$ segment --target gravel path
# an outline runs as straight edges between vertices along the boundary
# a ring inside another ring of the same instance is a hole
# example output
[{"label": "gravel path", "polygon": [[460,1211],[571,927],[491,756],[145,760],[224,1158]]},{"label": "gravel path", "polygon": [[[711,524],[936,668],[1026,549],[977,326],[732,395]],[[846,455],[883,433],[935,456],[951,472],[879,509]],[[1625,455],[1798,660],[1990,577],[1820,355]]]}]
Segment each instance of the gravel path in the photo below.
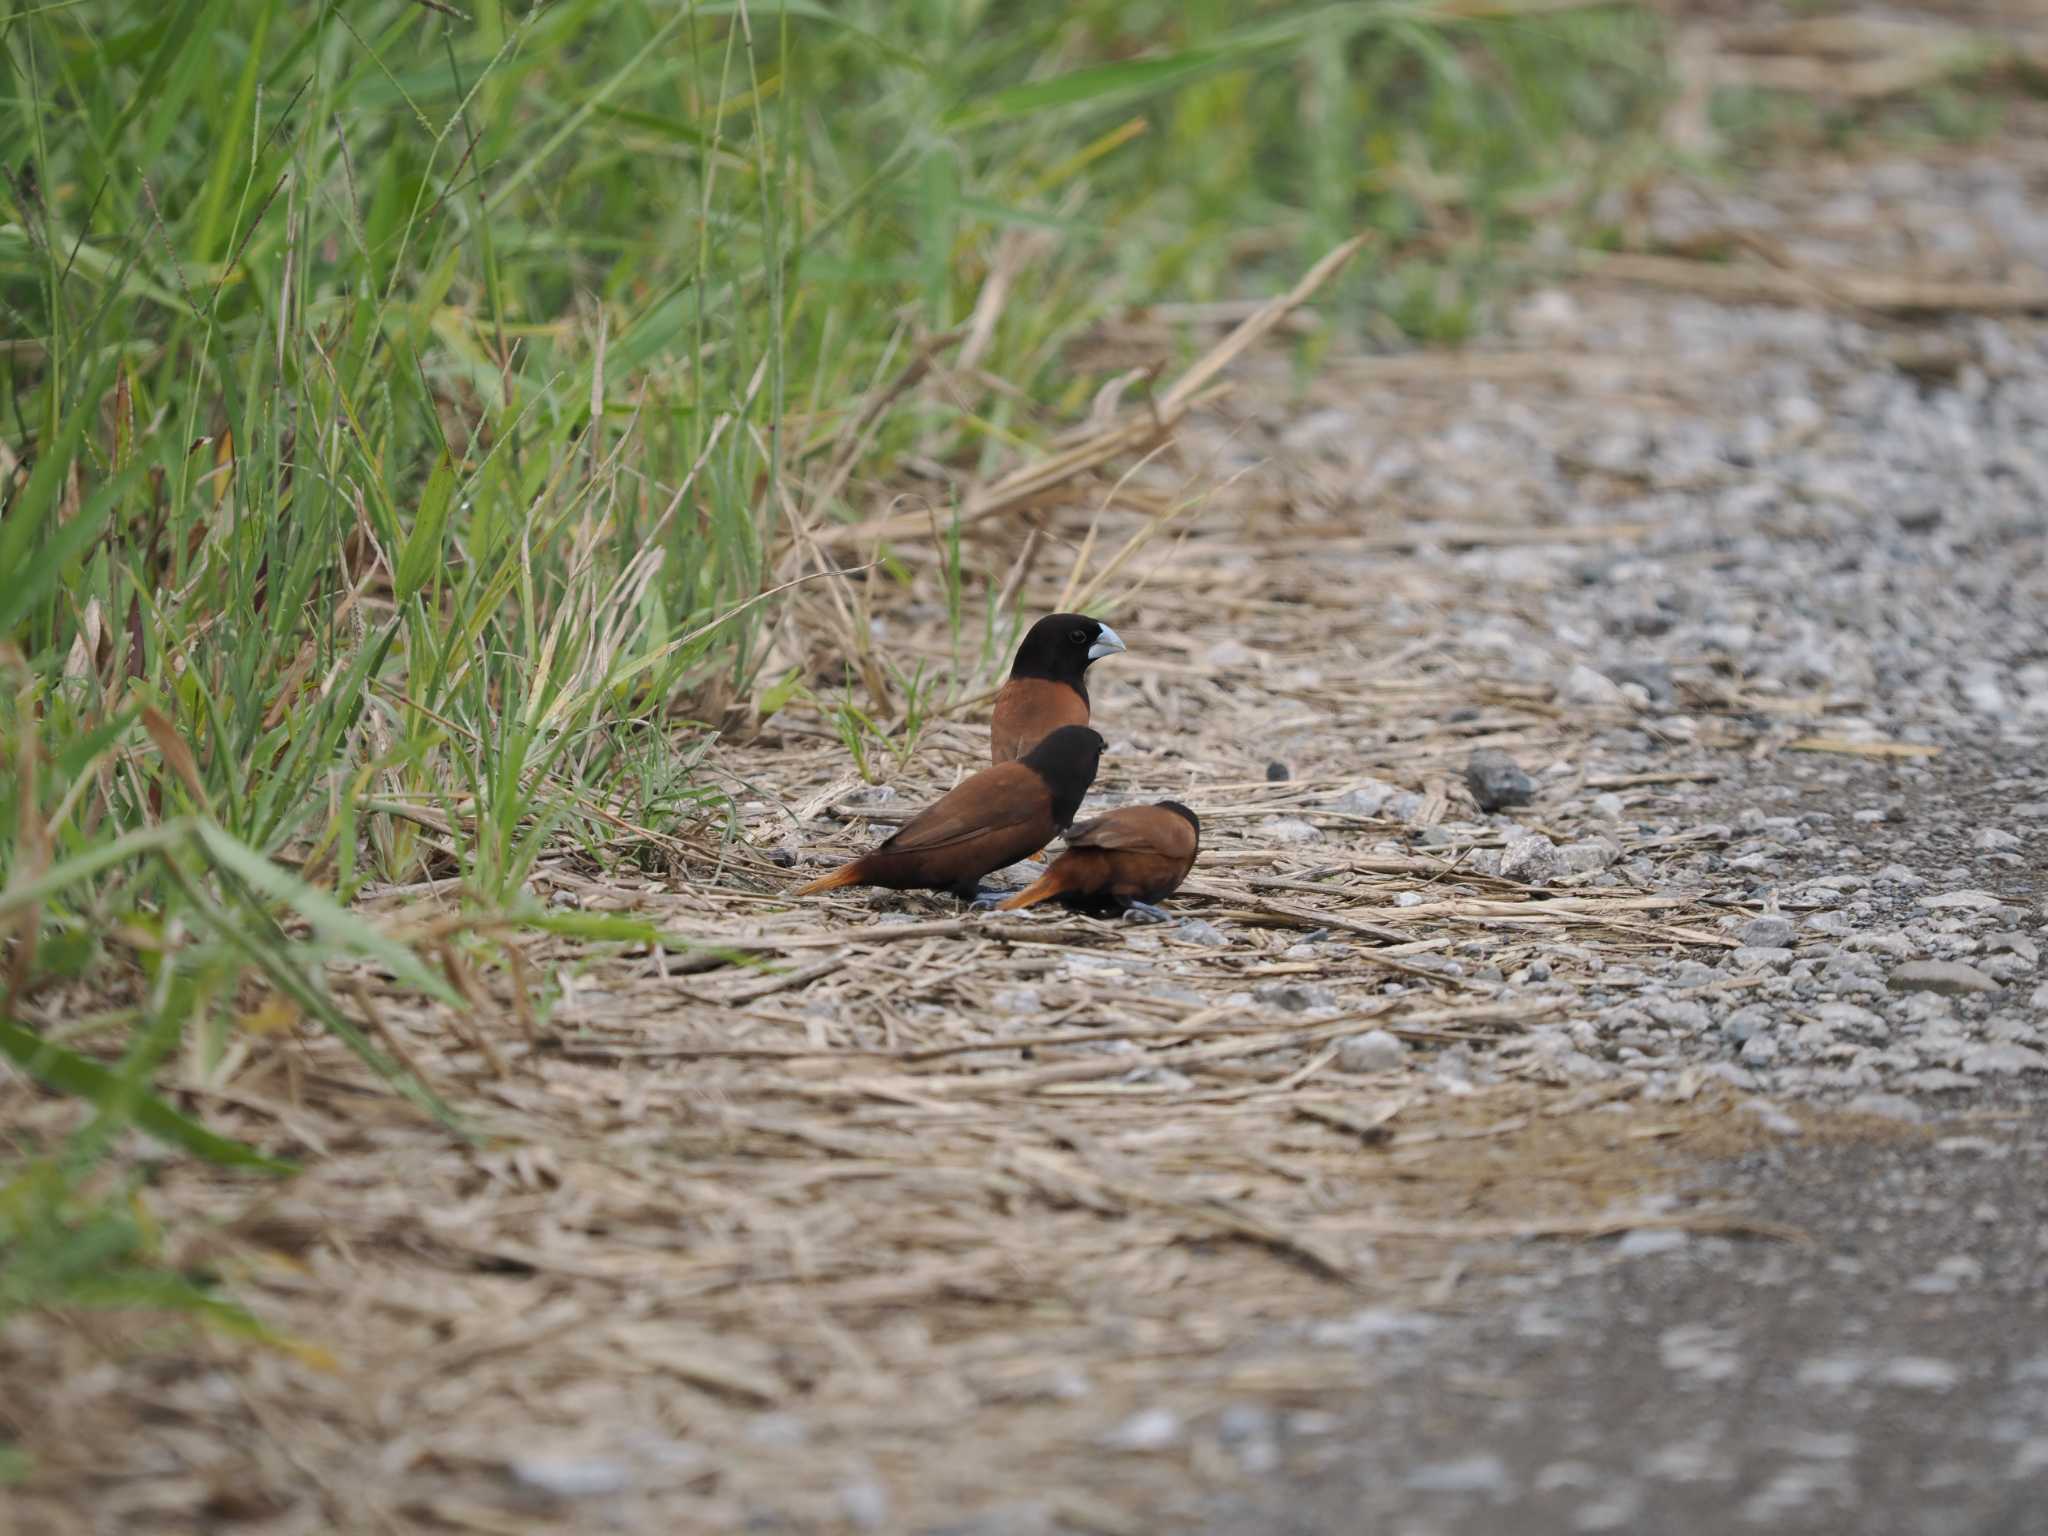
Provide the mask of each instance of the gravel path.
[{"label": "gravel path", "polygon": [[[2018,1536],[2048,1528],[2048,334],[2036,321],[1953,319],[1901,330],[1832,309],[1734,307],[1593,285],[1541,293],[1522,306],[1516,325],[1526,340],[1551,339],[1574,358],[1534,384],[1504,377],[1470,386],[1469,410],[1391,472],[1377,443],[1358,450],[1378,474],[1407,473],[1424,500],[1515,496],[1568,517],[1648,526],[1628,545],[1416,551],[1418,607],[1441,604],[1468,644],[1561,685],[1564,698],[1634,708],[1632,724],[1592,738],[1611,771],[1619,755],[1645,773],[1700,762],[1708,725],[1689,707],[1739,690],[1756,704],[1755,738],[1744,750],[1710,755],[1720,776],[1663,788],[1655,805],[1558,808],[1564,860],[1600,837],[1603,818],[1653,823],[1681,851],[1658,859],[1653,884],[1664,891],[1712,889],[1762,902],[1719,967],[1665,965],[1580,990],[1569,1032],[1584,1072],[1642,1074],[1655,1090],[1697,1073],[1772,1097],[1892,1120],[1896,1135],[1818,1144],[1805,1130],[1823,1121],[1763,1112],[1782,1134],[1770,1149],[1697,1171],[1698,1183],[1800,1231],[1792,1244],[1640,1231],[1594,1250],[1523,1244],[1513,1275],[1462,1284],[1444,1309],[1368,1318],[1357,1332],[1357,1407],[1295,1425],[1250,1409],[1218,1437],[1251,1463],[1258,1491],[1220,1502],[1193,1526],[1218,1533],[1913,1532],[1915,1536]],[[1739,209],[1714,208],[1723,230],[1767,234],[1805,259],[1878,268],[1931,238],[1964,272],[2048,271],[2039,155],[1908,160],[1769,178]],[[1700,202],[1675,193],[1660,203],[1672,237],[1699,233]]]}]

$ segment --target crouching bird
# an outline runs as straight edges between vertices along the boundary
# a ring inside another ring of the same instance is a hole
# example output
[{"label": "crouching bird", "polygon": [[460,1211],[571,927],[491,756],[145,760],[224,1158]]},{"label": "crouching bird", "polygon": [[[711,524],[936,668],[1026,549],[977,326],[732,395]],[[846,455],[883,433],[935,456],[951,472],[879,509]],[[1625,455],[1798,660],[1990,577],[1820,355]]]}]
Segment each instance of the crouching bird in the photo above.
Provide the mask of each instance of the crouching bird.
[{"label": "crouching bird", "polygon": [[1176,801],[1163,801],[1156,804],[1121,808],[1070,829],[1066,835],[1066,846],[1039,880],[998,904],[1003,909],[1023,908],[1054,898],[1068,907],[1102,916],[1135,909],[1155,918],[1165,916],[1149,905],[1176,890],[1189,874],[1199,852],[1199,822],[1194,812]]},{"label": "crouching bird", "polygon": [[1090,724],[1090,706],[1084,674],[1094,661],[1127,649],[1114,630],[1082,614],[1058,613],[1040,619],[1030,629],[1019,648],[1009,677],[996,694],[991,723],[991,759],[995,764],[1020,759],[1061,726]]},{"label": "crouching bird", "polygon": [[950,891],[968,900],[977,896],[981,877],[1036,853],[1070,824],[1095,776],[1105,744],[1103,737],[1083,725],[1055,729],[1019,761],[1001,763],[976,773],[914,817],[873,851],[796,890],[797,897],[854,885]]}]

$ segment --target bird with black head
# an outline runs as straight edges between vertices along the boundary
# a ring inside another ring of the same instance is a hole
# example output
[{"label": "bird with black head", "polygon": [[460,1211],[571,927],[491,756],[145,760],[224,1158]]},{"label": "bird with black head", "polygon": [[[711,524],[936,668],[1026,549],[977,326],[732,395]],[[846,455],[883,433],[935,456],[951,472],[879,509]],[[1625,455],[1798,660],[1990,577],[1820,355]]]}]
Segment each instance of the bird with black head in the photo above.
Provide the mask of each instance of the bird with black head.
[{"label": "bird with black head", "polygon": [[1080,613],[1055,613],[1037,621],[1022,640],[1009,677],[996,694],[991,724],[991,760],[997,764],[1021,759],[1052,732],[1063,726],[1084,726],[1090,723],[1090,706],[1085,671],[1097,659],[1126,651],[1124,643],[1111,627]]}]

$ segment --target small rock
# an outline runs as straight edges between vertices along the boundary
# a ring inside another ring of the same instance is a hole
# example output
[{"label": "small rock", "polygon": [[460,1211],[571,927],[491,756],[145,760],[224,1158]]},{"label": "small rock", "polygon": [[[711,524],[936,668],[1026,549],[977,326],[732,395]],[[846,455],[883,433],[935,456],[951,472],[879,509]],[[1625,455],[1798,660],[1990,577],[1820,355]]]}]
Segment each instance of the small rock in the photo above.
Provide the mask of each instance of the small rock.
[{"label": "small rock", "polygon": [[2048,1058],[2038,1051],[2017,1043],[2006,1042],[1975,1045],[1966,1050],[1956,1064],[1964,1073],[2004,1075],[2048,1070]]},{"label": "small rock", "polygon": [[1427,1464],[1413,1468],[1406,1478],[1407,1488],[1418,1492],[1487,1495],[1499,1501],[1512,1497],[1514,1484],[1505,1464],[1499,1457],[1489,1454],[1479,1454],[1450,1461]]},{"label": "small rock", "polygon": [[1292,982],[1265,983],[1255,988],[1253,995],[1256,1001],[1266,1006],[1292,1013],[1303,1013],[1321,1010],[1335,1010],[1338,1005],[1335,995],[1329,988],[1320,985]]},{"label": "small rock", "polygon": [[1788,948],[1745,945],[1731,952],[1730,961],[1740,974],[1765,969],[1783,969],[1794,961],[1794,951]]},{"label": "small rock", "polygon": [[1472,752],[1466,766],[1465,783],[1480,811],[1491,813],[1506,807],[1527,804],[1535,793],[1535,781],[1506,753],[1496,749],[1481,748]]},{"label": "small rock", "polygon": [[991,1004],[999,1012],[1015,1016],[1037,1016],[1044,1013],[1042,995],[1037,987],[1021,986],[1001,989],[992,995]]},{"label": "small rock", "polygon": [[1646,999],[1644,1006],[1652,1020],[1661,1026],[1691,1035],[1703,1033],[1710,1026],[1710,1017],[1705,1005],[1695,1000],[1653,996]]},{"label": "small rock", "polygon": [[2021,846],[2021,840],[2016,836],[2001,829],[1983,828],[1977,831],[1972,839],[1972,846],[1979,850],[1997,852],[2014,850]]},{"label": "small rock", "polygon": [[1526,884],[1545,884],[1563,875],[1567,867],[1556,846],[1544,835],[1531,833],[1522,835],[1510,840],[1502,852],[1501,873],[1503,878]]},{"label": "small rock", "polygon": [[1888,1385],[1916,1391],[1946,1392],[1954,1388],[1962,1379],[1962,1371],[1952,1363],[1927,1357],[1901,1356],[1886,1362],[1878,1373],[1878,1379]]},{"label": "small rock", "polygon": [[1381,815],[1404,821],[1412,821],[1426,803],[1424,796],[1411,791],[1404,791],[1398,793],[1383,804]]},{"label": "small rock", "polygon": [[1291,775],[1288,765],[1281,761],[1275,760],[1270,762],[1266,765],[1265,774],[1267,782],[1283,782],[1289,780]]},{"label": "small rock", "polygon": [[1388,802],[1405,793],[1397,786],[1377,779],[1367,779],[1357,787],[1324,803],[1327,809],[1341,813],[1368,817],[1379,815]]},{"label": "small rock", "polygon": [[1772,1010],[1763,1005],[1753,1004],[1737,1009],[1722,1024],[1723,1033],[1733,1042],[1739,1045],[1770,1029],[1776,1020]]},{"label": "small rock", "polygon": [[1854,1386],[1868,1374],[1869,1362],[1867,1357],[1859,1354],[1842,1354],[1810,1358],[1799,1365],[1795,1378],[1799,1386],[1838,1391]]},{"label": "small rock", "polygon": [[1890,990],[1902,992],[1930,992],[1951,996],[1998,991],[2000,984],[1972,966],[1954,961],[1915,961],[1896,967],[1887,979]]},{"label": "small rock", "polygon": [[1208,649],[1203,658],[1204,664],[1210,668],[1220,670],[1242,669],[1254,665],[1258,658],[1258,654],[1235,639],[1227,638]]},{"label": "small rock", "polygon": [[1750,1066],[1768,1066],[1775,1063],[1779,1054],[1779,1047],[1773,1036],[1761,1033],[1752,1036],[1743,1045],[1739,1054],[1741,1061]]},{"label": "small rock", "polygon": [[1620,686],[1606,675],[1583,663],[1574,665],[1562,688],[1563,697],[1569,701],[1605,708],[1624,708],[1628,701]]},{"label": "small rock", "polygon": [[1231,942],[1224,933],[1213,925],[1204,920],[1186,917],[1174,926],[1173,935],[1178,940],[1207,947],[1226,947]]},{"label": "small rock", "polygon": [[810,1439],[810,1427],[798,1416],[784,1412],[766,1412],[757,1415],[747,1422],[743,1431],[746,1439],[760,1445],[786,1449],[805,1445]]},{"label": "small rock", "polygon": [[1919,905],[1930,910],[1946,910],[1958,908],[1979,911],[1991,910],[2003,905],[2002,899],[1990,893],[1976,890],[1959,890],[1930,895],[1919,898]]},{"label": "small rock", "polygon": [[1374,1030],[1347,1038],[1340,1043],[1335,1063],[1339,1071],[1348,1073],[1369,1074],[1397,1070],[1402,1066],[1407,1052],[1406,1043],[1385,1030]]},{"label": "small rock", "polygon": [[881,1530],[888,1526],[890,1519],[890,1502],[885,1488],[870,1476],[846,1482],[839,1490],[841,1504],[849,1524],[860,1530]]},{"label": "small rock", "polygon": [[1869,1092],[1850,1099],[1843,1107],[1847,1112],[1864,1114],[1911,1124],[1920,1124],[1924,1119],[1924,1111],[1911,1099],[1900,1094]]},{"label": "small rock", "polygon": [[1217,1419],[1218,1438],[1225,1444],[1237,1444],[1251,1440],[1272,1438],[1277,1427],[1274,1413],[1262,1403],[1232,1403],[1222,1410]]},{"label": "small rock", "polygon": [[1623,1259],[1634,1259],[1665,1254],[1685,1248],[1690,1241],[1689,1234],[1681,1230],[1668,1228],[1640,1228],[1628,1231],[1615,1245],[1615,1257]]},{"label": "small rock", "polygon": [[1625,804],[1619,795],[1611,791],[1606,791],[1595,796],[1591,803],[1591,813],[1602,821],[1617,822],[1621,819],[1625,809]]},{"label": "small rock", "polygon": [[1178,1414],[1164,1407],[1142,1410],[1128,1418],[1106,1436],[1104,1443],[1113,1449],[1135,1452],[1153,1452],[1167,1449],[1178,1443],[1182,1433],[1182,1424]]},{"label": "small rock", "polygon": [[622,1464],[601,1458],[538,1455],[513,1459],[509,1468],[514,1478],[523,1485],[554,1498],[565,1500],[606,1496],[624,1491],[632,1482],[630,1471]]},{"label": "small rock", "polygon": [[1983,1275],[1982,1263],[1966,1255],[1952,1255],[1938,1262],[1932,1270],[1908,1282],[1908,1289],[1922,1295],[1950,1295],[1979,1282]]},{"label": "small rock", "polygon": [[1767,913],[1752,919],[1743,929],[1740,936],[1744,946],[1779,948],[1791,946],[1797,931],[1791,919],[1775,913]]},{"label": "small rock", "polygon": [[2030,966],[2038,963],[2040,956],[2039,946],[2033,939],[2017,931],[2005,931],[1988,934],[1983,942],[1986,954],[2010,953],[2018,956]]},{"label": "small rock", "polygon": [[1559,850],[1566,867],[1575,873],[1592,873],[1607,868],[1620,858],[1621,850],[1613,840],[1602,836],[1572,842]]},{"label": "small rock", "polygon": [[1642,1527],[1640,1518],[1645,1500],[1641,1488],[1624,1483],[1609,1488],[1596,1498],[1579,1508],[1573,1516],[1573,1531],[1592,1536],[1609,1532],[1638,1530]]},{"label": "small rock", "polygon": [[1620,686],[1636,685],[1643,689],[1649,701],[1659,706],[1667,706],[1675,701],[1676,693],[1669,664],[1659,661],[1624,662],[1609,666],[1604,675]]},{"label": "small rock", "polygon": [[1290,845],[1307,844],[1324,840],[1324,831],[1312,823],[1300,818],[1277,817],[1269,818],[1260,824],[1259,831],[1264,838],[1272,842]]},{"label": "small rock", "polygon": [[1752,1098],[1741,1101],[1740,1110],[1754,1117],[1762,1127],[1777,1135],[1786,1136],[1798,1136],[1802,1134],[1802,1128],[1799,1122],[1779,1106],[1765,1099]]}]

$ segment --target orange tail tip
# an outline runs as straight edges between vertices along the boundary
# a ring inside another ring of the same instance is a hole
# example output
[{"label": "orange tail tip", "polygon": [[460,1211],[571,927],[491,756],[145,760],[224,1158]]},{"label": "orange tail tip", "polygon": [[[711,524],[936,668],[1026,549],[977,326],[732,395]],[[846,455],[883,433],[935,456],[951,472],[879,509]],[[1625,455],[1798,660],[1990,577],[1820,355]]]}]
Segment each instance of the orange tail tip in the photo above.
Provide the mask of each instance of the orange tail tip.
[{"label": "orange tail tip", "polygon": [[799,888],[791,894],[795,897],[802,897],[857,884],[861,880],[856,863],[849,863]]},{"label": "orange tail tip", "polygon": [[1007,910],[1025,908],[1058,896],[1065,888],[1064,881],[1060,880],[1053,871],[1049,871],[1024,889],[996,904],[996,910]]}]

